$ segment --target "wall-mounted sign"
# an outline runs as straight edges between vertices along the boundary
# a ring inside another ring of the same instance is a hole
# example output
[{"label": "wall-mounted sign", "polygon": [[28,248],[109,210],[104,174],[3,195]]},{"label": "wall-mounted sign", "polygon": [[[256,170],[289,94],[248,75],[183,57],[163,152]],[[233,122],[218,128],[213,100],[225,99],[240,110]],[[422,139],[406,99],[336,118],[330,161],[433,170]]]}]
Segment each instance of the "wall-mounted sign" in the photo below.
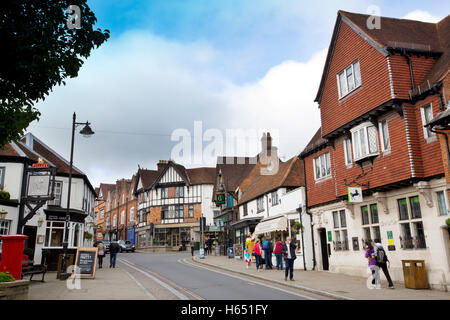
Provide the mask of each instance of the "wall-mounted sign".
[{"label": "wall-mounted sign", "polygon": [[332,232],[330,231],[328,231],[328,242],[332,242]]},{"label": "wall-mounted sign", "polygon": [[216,203],[217,205],[221,204],[225,204],[225,195],[223,194],[217,194]]},{"label": "wall-mounted sign", "polygon": [[360,187],[348,187],[348,201],[352,203],[364,202],[363,201],[362,188]]},{"label": "wall-mounted sign", "polygon": [[50,188],[49,190],[50,182],[50,175],[39,175],[35,174],[37,175],[31,175],[29,176],[28,185],[28,196],[48,196],[49,194]]},{"label": "wall-mounted sign", "polygon": [[393,232],[391,231],[387,231],[388,243],[388,250],[391,251],[395,251],[395,247],[393,237]]}]

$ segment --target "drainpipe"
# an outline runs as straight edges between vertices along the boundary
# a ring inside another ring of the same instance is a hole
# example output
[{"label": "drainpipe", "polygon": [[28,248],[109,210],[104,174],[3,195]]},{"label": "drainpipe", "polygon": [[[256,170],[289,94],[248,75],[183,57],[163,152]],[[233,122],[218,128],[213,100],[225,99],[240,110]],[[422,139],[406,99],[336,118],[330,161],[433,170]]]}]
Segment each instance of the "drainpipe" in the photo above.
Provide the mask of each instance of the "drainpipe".
[{"label": "drainpipe", "polygon": [[448,138],[447,133],[440,131],[434,129],[430,126],[429,130],[435,133],[443,135],[444,139],[445,139],[446,149],[448,161],[449,169],[450,167],[450,157],[449,142]]},{"label": "drainpipe", "polygon": [[298,209],[297,207],[297,210],[299,213],[300,222],[301,226],[301,241],[302,245],[303,257],[304,270],[307,271],[306,264],[305,255],[306,253],[304,247],[304,238],[303,233],[304,233],[303,229],[302,214],[302,208],[300,205]]},{"label": "drainpipe", "polygon": [[314,233],[313,222],[313,218],[311,212],[308,211],[307,206],[307,198],[306,179],[306,169],[304,164],[303,166],[304,175],[305,183],[305,190],[304,194],[305,198],[305,213],[309,215],[310,217],[311,238],[312,239],[313,259],[313,269],[311,270],[315,270],[316,266],[316,261],[315,246]]},{"label": "drainpipe", "polygon": [[405,50],[402,50],[400,54],[405,57],[409,66],[410,75],[411,81],[411,87],[413,91],[415,87],[415,83],[414,79],[412,63],[411,58],[407,55]]}]

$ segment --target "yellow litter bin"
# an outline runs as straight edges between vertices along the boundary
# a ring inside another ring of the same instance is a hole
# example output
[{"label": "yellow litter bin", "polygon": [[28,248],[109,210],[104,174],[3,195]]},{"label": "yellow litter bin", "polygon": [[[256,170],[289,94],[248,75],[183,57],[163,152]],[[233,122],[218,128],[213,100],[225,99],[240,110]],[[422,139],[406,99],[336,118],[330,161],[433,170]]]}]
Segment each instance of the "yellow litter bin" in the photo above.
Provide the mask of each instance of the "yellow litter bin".
[{"label": "yellow litter bin", "polygon": [[402,260],[405,287],[413,289],[428,289],[429,287],[425,265],[424,260]]}]

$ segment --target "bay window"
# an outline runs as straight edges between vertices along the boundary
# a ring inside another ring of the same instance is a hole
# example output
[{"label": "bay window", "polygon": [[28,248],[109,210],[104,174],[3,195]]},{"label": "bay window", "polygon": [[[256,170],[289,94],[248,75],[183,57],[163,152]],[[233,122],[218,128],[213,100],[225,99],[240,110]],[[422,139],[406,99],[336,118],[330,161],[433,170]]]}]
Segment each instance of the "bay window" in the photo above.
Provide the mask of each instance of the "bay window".
[{"label": "bay window", "polygon": [[356,161],[372,156],[378,155],[378,136],[376,127],[370,123],[364,123],[351,130],[354,149],[353,148],[355,162]]},{"label": "bay window", "polygon": [[359,61],[357,60],[338,74],[337,77],[338,87],[339,99],[342,98],[359,87],[361,86],[361,81],[360,68]]},{"label": "bay window", "polygon": [[331,176],[331,172],[330,153],[328,152],[324,154],[323,154],[316,158],[315,157],[314,161],[315,179],[318,180],[324,179]]},{"label": "bay window", "polygon": [[[65,222],[61,221],[47,221],[46,230],[46,234],[45,238],[44,247],[52,248],[57,247],[62,247],[65,235]],[[84,227],[83,223],[73,222],[69,222],[68,229],[68,246],[73,248],[78,247],[83,245],[83,241]]]}]

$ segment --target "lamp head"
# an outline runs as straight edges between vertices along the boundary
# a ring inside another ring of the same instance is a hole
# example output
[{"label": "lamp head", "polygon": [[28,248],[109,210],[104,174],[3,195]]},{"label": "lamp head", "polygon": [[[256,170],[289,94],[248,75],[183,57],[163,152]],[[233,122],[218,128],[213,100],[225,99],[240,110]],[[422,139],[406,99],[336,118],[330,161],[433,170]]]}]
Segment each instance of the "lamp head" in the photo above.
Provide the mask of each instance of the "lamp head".
[{"label": "lamp head", "polygon": [[80,132],[83,136],[87,138],[93,135],[94,133],[90,127],[89,124],[89,122],[86,122],[86,125],[84,127]]}]

